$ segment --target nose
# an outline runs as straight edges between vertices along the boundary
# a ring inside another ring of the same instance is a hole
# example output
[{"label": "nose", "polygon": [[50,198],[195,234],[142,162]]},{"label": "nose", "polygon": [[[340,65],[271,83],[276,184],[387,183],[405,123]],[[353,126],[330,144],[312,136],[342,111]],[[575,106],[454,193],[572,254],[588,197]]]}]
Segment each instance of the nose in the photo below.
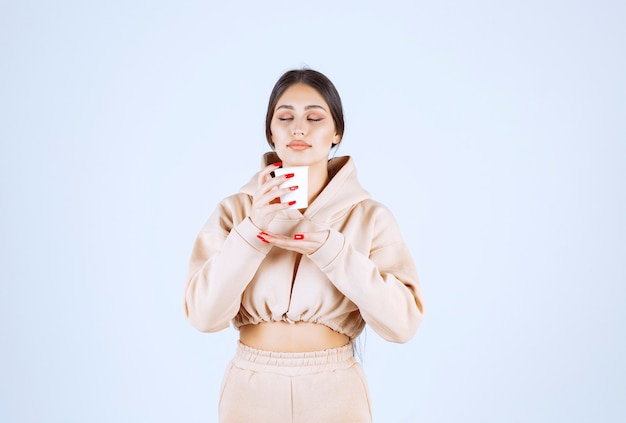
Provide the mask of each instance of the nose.
[{"label": "nose", "polygon": [[300,120],[294,120],[293,124],[292,133],[293,136],[304,136],[306,132],[305,129],[305,124]]}]

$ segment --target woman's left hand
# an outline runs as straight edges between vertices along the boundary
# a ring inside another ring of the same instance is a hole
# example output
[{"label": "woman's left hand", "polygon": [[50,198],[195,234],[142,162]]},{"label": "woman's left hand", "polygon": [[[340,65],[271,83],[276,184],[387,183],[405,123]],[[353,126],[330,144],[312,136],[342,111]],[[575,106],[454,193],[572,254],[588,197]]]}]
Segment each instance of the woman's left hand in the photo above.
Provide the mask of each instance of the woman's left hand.
[{"label": "woman's left hand", "polygon": [[297,252],[306,255],[316,252],[326,240],[329,235],[329,229],[324,231],[301,233],[296,234],[291,237],[279,234],[270,233],[265,231],[260,233],[258,236],[262,241],[283,249]]}]

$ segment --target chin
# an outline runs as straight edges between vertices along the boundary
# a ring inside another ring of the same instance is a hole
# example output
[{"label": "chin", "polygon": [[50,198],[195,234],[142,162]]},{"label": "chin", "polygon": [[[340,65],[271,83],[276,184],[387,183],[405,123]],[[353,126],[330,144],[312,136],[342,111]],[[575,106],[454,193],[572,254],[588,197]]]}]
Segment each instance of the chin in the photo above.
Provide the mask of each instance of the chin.
[{"label": "chin", "polygon": [[283,167],[302,166],[310,166],[310,163],[305,161],[301,161],[285,160],[287,161],[283,161]]},{"label": "chin", "polygon": [[296,152],[284,152],[282,153],[277,153],[279,157],[285,166],[289,165],[290,166],[307,166],[311,164],[311,159],[299,154]]}]

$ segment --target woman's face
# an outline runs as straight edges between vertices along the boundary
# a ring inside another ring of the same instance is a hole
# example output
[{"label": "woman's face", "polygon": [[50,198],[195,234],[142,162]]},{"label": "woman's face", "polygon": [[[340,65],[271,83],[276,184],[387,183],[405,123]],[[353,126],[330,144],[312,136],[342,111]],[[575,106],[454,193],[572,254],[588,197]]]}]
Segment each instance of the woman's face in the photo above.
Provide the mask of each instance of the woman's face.
[{"label": "woman's face", "polygon": [[294,166],[303,165],[312,166],[319,165],[325,168],[332,144],[340,142],[340,137],[336,134],[334,122],[328,105],[318,91],[308,85],[300,84],[294,84],[284,91],[276,105],[270,125],[272,142],[274,143],[275,150],[285,166]]}]

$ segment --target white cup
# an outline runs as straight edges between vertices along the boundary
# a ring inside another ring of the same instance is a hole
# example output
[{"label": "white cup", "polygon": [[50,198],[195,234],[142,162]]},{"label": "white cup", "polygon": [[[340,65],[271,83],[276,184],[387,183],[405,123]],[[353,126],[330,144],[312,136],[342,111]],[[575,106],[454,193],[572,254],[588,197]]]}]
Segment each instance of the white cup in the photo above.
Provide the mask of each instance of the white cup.
[{"label": "white cup", "polygon": [[274,171],[275,176],[279,176],[290,173],[294,173],[294,177],[288,179],[278,187],[283,188],[294,186],[298,186],[299,188],[280,197],[282,203],[294,201],[297,202],[288,208],[293,209],[300,209],[308,207],[308,166],[293,166],[291,167],[287,167],[279,168]]}]

